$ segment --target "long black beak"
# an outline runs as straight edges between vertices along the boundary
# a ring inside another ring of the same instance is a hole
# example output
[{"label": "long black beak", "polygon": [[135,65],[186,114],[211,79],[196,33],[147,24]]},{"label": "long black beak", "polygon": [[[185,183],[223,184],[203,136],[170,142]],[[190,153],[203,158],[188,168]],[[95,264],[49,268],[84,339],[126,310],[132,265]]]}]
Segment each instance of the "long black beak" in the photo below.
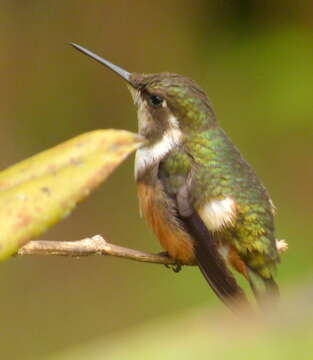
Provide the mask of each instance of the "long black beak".
[{"label": "long black beak", "polygon": [[125,80],[131,85],[133,85],[131,79],[131,73],[130,73],[114,64],[105,59],[102,58],[88,50],[79,45],[76,44],[72,42],[69,44],[71,45],[76,49],[81,52],[95,60],[104,65],[117,74]]}]

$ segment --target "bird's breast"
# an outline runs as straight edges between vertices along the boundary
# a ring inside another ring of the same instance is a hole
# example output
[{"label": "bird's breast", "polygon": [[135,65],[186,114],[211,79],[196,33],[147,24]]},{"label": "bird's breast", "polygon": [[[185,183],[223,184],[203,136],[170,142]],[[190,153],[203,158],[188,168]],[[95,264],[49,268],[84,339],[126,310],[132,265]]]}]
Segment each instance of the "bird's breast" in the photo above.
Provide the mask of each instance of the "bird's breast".
[{"label": "bird's breast", "polygon": [[182,227],[175,215],[175,210],[173,202],[164,192],[160,183],[160,182],[152,185],[141,181],[137,181],[138,196],[142,213],[158,238],[162,247],[168,252],[171,257],[183,264],[195,264],[193,241],[186,231]]}]

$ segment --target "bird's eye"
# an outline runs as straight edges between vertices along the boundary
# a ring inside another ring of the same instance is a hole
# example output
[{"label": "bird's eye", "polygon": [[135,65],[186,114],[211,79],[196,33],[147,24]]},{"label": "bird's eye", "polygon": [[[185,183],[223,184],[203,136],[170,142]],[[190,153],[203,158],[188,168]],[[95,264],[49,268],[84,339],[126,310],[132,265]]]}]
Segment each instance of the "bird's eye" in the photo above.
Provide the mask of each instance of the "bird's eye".
[{"label": "bird's eye", "polygon": [[148,100],[150,106],[156,108],[160,108],[158,107],[162,106],[162,104],[164,100],[163,98],[157,95],[151,95]]}]

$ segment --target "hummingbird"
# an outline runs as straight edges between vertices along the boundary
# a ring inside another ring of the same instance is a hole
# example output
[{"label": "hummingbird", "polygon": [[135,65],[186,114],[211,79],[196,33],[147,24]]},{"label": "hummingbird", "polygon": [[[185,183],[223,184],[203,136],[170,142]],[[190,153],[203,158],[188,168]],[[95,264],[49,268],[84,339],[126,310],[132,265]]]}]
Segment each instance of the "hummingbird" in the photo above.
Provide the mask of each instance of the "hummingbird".
[{"label": "hummingbird", "polygon": [[73,47],[107,67],[126,81],[134,102],[137,107],[139,134],[146,139],[146,143],[136,151],[135,166],[135,175],[141,212],[157,237],[166,254],[173,259],[178,266],[187,265],[197,265],[207,282],[218,297],[232,310],[240,303],[248,303],[245,293],[238,284],[231,270],[239,272],[249,283],[256,298],[261,304],[268,295],[278,294],[278,287],[274,279],[276,266],[279,261],[279,257],[274,232],[274,205],[266,189],[254,171],[218,123],[211,103],[206,94],[193,80],[177,74],[169,73],[145,74],[131,73],[84,48],[71,42]]}]

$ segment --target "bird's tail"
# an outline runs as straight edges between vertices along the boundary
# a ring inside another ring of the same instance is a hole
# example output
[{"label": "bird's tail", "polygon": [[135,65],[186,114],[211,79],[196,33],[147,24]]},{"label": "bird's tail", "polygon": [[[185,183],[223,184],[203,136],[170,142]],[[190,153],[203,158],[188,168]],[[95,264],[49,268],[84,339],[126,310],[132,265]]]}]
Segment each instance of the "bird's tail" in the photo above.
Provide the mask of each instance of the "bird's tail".
[{"label": "bird's tail", "polygon": [[263,277],[259,274],[250,268],[248,268],[248,274],[250,286],[255,296],[257,301],[262,308],[266,308],[270,305],[277,303],[279,299],[279,290],[278,286],[272,277],[267,278]]},{"label": "bird's tail", "polygon": [[214,233],[209,231],[199,216],[195,212],[191,215],[184,218],[184,224],[195,240],[195,255],[197,263],[203,275],[212,289],[221,300],[234,312],[241,312],[243,308],[249,308],[250,305],[246,297],[244,292],[238,284],[219,253],[217,245],[218,242]]}]

